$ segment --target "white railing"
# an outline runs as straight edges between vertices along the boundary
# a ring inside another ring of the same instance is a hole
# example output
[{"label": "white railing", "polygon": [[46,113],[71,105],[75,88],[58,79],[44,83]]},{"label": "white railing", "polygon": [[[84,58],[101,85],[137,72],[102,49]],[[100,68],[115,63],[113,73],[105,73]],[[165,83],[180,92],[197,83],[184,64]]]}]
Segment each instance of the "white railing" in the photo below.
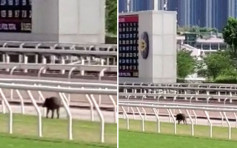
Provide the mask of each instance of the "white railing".
[{"label": "white railing", "polygon": [[34,64],[30,63],[26,64],[18,63],[0,63],[0,69],[19,69],[26,69],[39,70],[43,67],[47,68],[45,69],[55,70],[59,70],[59,71],[63,69],[68,71],[75,67],[79,69],[79,70],[90,71],[97,71],[99,72],[105,69],[106,67],[106,71],[109,72],[117,72],[117,66],[103,65],[75,65],[57,64]]},{"label": "white railing", "polygon": [[237,101],[237,96],[227,95],[219,95],[201,94],[185,94],[167,93],[119,93],[120,100],[126,99],[127,100],[131,100],[132,97],[136,99],[146,100],[147,98],[151,99],[152,98],[153,100],[160,101],[162,97],[164,100],[168,100],[167,97],[171,98],[171,100],[169,99],[171,101],[182,100],[187,102],[188,100],[190,103],[195,102],[193,103],[200,101],[199,99],[201,98],[202,100],[205,99],[205,102],[208,103],[211,101],[209,100],[214,100],[217,102],[221,102],[225,105],[228,100],[231,104],[233,100],[234,101]]},{"label": "white railing", "polygon": [[[101,134],[100,138],[102,143],[104,142],[104,118],[102,113],[95,99],[94,95],[107,95],[112,96],[117,95],[117,89],[110,89],[80,88],[71,88],[65,87],[38,85],[30,84],[32,85],[20,84],[16,84],[10,83],[12,84],[6,83],[0,83],[0,93],[2,97],[2,105],[3,109],[6,105],[9,111],[10,116],[9,117],[9,133],[13,133],[13,119],[11,105],[9,104],[7,99],[5,95],[2,90],[3,89],[13,89],[17,91],[18,92],[21,90],[25,90],[29,96],[33,104],[38,116],[38,136],[41,137],[43,136],[42,131],[42,119],[41,113],[35,99],[32,94],[31,91],[39,91],[50,92],[54,92],[58,93],[66,111],[68,116],[68,137],[71,141],[73,139],[72,130],[72,116],[68,105],[63,94],[63,93],[78,94],[85,94],[93,105],[94,105],[99,115],[101,124]],[[116,109],[115,107],[115,111],[116,113]],[[19,98],[23,99],[22,97]],[[18,95],[20,95],[19,92]],[[91,109],[93,109],[92,106]]]},{"label": "white railing", "polygon": [[110,56],[113,57],[117,57],[117,51],[113,50],[113,51],[108,50],[104,51],[92,50],[91,51],[85,50],[66,50],[50,49],[43,49],[25,48],[10,48],[2,47],[4,48],[0,48],[0,52],[5,53],[16,53],[33,54],[57,54],[70,55],[87,56],[87,57],[92,56],[106,57]]},{"label": "white railing", "polygon": [[90,50],[103,51],[110,51],[112,52],[117,51],[117,45],[115,44],[68,44],[64,43],[46,42],[31,42],[13,41],[0,41],[0,46],[2,46],[2,48],[9,48],[9,46],[14,46],[14,47],[22,49],[22,48],[33,49],[45,48],[54,50],[87,50],[92,51]]},{"label": "white railing", "polygon": [[237,88],[237,84],[226,84],[210,83],[141,83],[143,82],[139,83],[135,83],[126,82],[118,84],[122,87],[129,86],[127,85],[132,86],[137,86],[135,85],[144,86],[164,86],[181,87],[198,87],[215,88]]},{"label": "white railing", "polygon": [[[232,129],[229,119],[226,114],[226,112],[235,114],[237,112],[237,108],[229,108],[219,107],[207,106],[203,107],[197,106],[182,106],[182,104],[176,105],[178,104],[159,104],[139,102],[119,102],[119,107],[121,107],[124,114],[124,118],[126,119],[126,126],[128,130],[130,126],[129,121],[130,119],[128,115],[130,109],[136,108],[138,113],[141,120],[141,130],[145,132],[145,127],[144,129],[146,117],[146,112],[141,112],[140,108],[144,110],[148,108],[148,109],[152,109],[157,120],[157,132],[160,132],[160,125],[159,110],[167,110],[167,114],[168,113],[171,120],[169,121],[173,121],[174,127],[174,134],[176,134],[177,130],[175,116],[173,110],[175,109],[180,111],[181,110],[185,110],[191,123],[191,135],[194,136],[195,134],[194,122],[190,114],[191,111],[204,111],[210,128],[209,133],[211,134],[208,136],[212,137],[213,133],[213,124],[209,114],[209,112],[214,112],[221,113],[224,115],[228,128],[228,138],[231,139]],[[235,121],[237,121],[236,115],[235,117]],[[128,109],[126,111],[125,107],[126,108]]]},{"label": "white railing", "polygon": [[7,83],[24,84],[36,84],[41,85],[56,86],[61,85],[59,86],[70,87],[75,87],[96,88],[108,88],[117,89],[117,84],[100,83],[95,83],[79,82],[72,82],[62,81],[46,80],[42,80],[38,79],[34,80],[30,79],[11,79],[1,78],[0,81],[0,83]]}]

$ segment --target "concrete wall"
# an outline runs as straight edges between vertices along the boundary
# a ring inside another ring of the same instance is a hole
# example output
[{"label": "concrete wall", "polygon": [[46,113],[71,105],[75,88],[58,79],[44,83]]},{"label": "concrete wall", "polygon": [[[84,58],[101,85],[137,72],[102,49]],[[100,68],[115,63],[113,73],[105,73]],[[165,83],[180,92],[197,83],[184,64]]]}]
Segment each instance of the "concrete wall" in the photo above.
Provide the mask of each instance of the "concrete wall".
[{"label": "concrete wall", "polygon": [[21,41],[46,41],[50,42],[71,43],[87,44],[94,43],[105,43],[105,0],[32,0],[32,33],[0,33],[0,40]]},{"label": "concrete wall", "polygon": [[[145,11],[143,12],[139,12],[139,37],[140,39],[143,32],[147,32],[149,36],[149,48],[150,46],[149,54],[147,59],[143,59],[139,52],[139,78],[120,78],[120,82],[133,82],[156,83],[165,83],[176,82],[177,73],[176,62],[176,28],[177,24],[176,17],[176,12],[164,11]],[[128,13],[124,15],[129,15]]]},{"label": "concrete wall", "polygon": [[154,47],[152,57],[153,63],[152,67],[153,65],[152,81],[155,82],[176,82],[177,69],[176,66],[176,31],[176,22],[177,24],[176,18],[176,14],[172,12],[164,11],[162,12],[164,13],[152,13],[153,17],[153,25],[152,46]]}]

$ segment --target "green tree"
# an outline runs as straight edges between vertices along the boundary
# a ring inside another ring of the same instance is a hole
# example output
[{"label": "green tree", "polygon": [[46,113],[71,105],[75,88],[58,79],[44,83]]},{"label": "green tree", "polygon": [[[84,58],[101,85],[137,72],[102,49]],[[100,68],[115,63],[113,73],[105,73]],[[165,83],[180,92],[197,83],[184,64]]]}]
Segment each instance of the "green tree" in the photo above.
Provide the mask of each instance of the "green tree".
[{"label": "green tree", "polygon": [[117,0],[106,0],[106,27],[107,33],[111,33],[116,35],[117,33]]},{"label": "green tree", "polygon": [[177,55],[177,69],[178,77],[180,78],[184,78],[190,74],[192,74],[193,73],[195,69],[196,61],[191,55],[191,52],[189,51],[184,50],[180,50]]},{"label": "green tree", "polygon": [[204,58],[204,61],[207,67],[207,75],[215,80],[218,75],[231,71],[235,70],[234,66],[233,61],[230,56],[228,52],[222,52],[220,51],[218,52],[207,55],[208,56]]},{"label": "green tree", "polygon": [[223,37],[225,42],[229,45],[232,53],[233,54],[236,56],[237,54],[237,19],[230,17],[227,22],[227,24],[224,28],[222,34],[223,32]]},{"label": "green tree", "polygon": [[196,67],[195,68],[197,73],[199,77],[207,77],[208,76],[207,73],[206,65],[203,60],[198,60],[196,63]]}]

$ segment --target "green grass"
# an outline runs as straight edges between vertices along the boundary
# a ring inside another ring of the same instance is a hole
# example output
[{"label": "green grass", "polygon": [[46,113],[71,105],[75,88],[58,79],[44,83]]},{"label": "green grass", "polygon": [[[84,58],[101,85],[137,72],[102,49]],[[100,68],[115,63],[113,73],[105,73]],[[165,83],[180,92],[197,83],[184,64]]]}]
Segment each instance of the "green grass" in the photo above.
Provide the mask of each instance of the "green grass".
[{"label": "green grass", "polygon": [[80,143],[75,142],[71,142],[63,140],[53,140],[45,139],[31,138],[15,136],[10,135],[0,134],[0,142],[2,147],[5,148],[79,148],[77,147],[86,148],[111,148],[116,146],[97,144],[92,144],[80,142]]},{"label": "green grass", "polygon": [[[50,119],[42,118],[43,126],[43,138],[38,138],[37,133],[38,118],[35,116],[22,115],[18,114],[14,114],[13,119],[13,136],[19,137],[17,138],[8,137],[8,114],[2,115],[1,113],[0,118],[0,137],[3,133],[3,138],[6,140],[4,144],[11,143],[7,146],[13,145],[19,147],[18,144],[24,146],[35,147],[39,145],[39,147],[50,147],[55,148],[49,145],[58,145],[56,141],[64,141],[68,142],[67,137],[68,139],[68,134],[67,130],[68,126],[68,121],[65,119]],[[96,143],[94,144],[100,143],[100,122],[94,122],[77,120],[73,120],[73,142],[77,142],[77,144],[71,142],[72,148],[73,148],[80,143],[84,143],[85,146],[88,143]],[[105,142],[104,146],[116,147],[117,139],[117,124],[105,124]],[[43,142],[40,140],[45,140],[46,139],[51,142]],[[30,141],[32,138],[37,140]],[[43,143],[40,146],[39,143]],[[87,146],[88,148],[93,146]]]},{"label": "green grass", "polygon": [[237,148],[237,129],[232,127],[232,140],[228,140],[228,128],[224,127],[213,127],[213,139],[209,138],[209,126],[196,125],[194,126],[195,130],[195,135],[193,138],[191,135],[191,125],[177,125],[177,135],[174,135],[174,125],[171,123],[161,123],[161,134],[157,134],[156,122],[146,121],[145,124],[145,132],[141,132],[141,120],[130,120],[130,129],[128,132],[126,129],[126,120],[120,118],[119,123],[119,143],[120,147],[125,148],[141,148],[145,147],[154,148],[160,147],[163,148],[225,148],[223,147],[230,148]]},{"label": "green grass", "polygon": [[147,147],[152,148],[237,148],[237,141],[233,141],[221,140],[205,138],[201,138],[186,136],[169,135],[165,134],[146,133],[136,132],[131,132],[123,130],[119,130],[119,144],[120,148],[149,148]]},{"label": "green grass", "polygon": [[[226,127],[217,127],[213,126],[213,138],[222,139],[228,139],[228,128]],[[209,138],[209,126],[197,125],[194,126],[195,132],[195,137],[200,137]],[[191,125],[184,125],[182,124],[178,125],[177,123],[177,135],[191,136]],[[166,134],[174,134],[174,124],[172,123],[167,123],[161,122],[161,133]],[[145,131],[148,132],[153,133],[157,133],[157,129],[156,126],[157,126],[156,122],[149,121],[145,121]],[[141,121],[139,120],[130,120],[130,131],[141,131]],[[120,119],[119,122],[119,128],[122,129],[126,129],[126,120],[122,119]],[[233,140],[237,140],[237,128],[232,128],[232,138]]]}]

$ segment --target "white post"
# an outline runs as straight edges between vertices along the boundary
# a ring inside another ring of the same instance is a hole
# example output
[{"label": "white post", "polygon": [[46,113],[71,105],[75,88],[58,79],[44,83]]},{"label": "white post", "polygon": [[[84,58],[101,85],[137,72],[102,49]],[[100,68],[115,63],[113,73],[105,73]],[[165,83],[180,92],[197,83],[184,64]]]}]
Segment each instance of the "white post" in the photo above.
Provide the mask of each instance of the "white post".
[{"label": "white post", "polygon": [[157,119],[157,132],[160,133],[160,123],[159,112],[154,108],[153,107],[153,112],[154,112]]},{"label": "white post", "polygon": [[228,126],[229,131],[228,129],[228,139],[231,140],[231,127],[230,123],[226,114],[226,112],[223,112],[224,115]]},{"label": "white post", "polygon": [[135,113],[133,107],[131,107],[131,109],[133,114],[133,118],[135,121]]},{"label": "white post", "polygon": [[5,63],[6,63],[6,57],[4,53],[2,55],[2,62]]},{"label": "white post", "polygon": [[[98,102],[99,106],[100,106],[102,102],[101,97],[101,95],[99,95],[98,98],[99,99]],[[101,88],[98,89],[101,90]]]},{"label": "white post", "polygon": [[51,62],[50,60],[51,64],[55,64],[56,60],[56,56],[55,55],[51,55]]},{"label": "white post", "polygon": [[142,109],[144,113],[144,120],[146,120],[146,111],[142,106]]},{"label": "white post", "polygon": [[[9,54],[6,53],[5,55],[6,57],[6,64],[9,64],[10,62],[10,58]],[[9,68],[5,70],[8,72],[11,70]]]},{"label": "white post", "polygon": [[39,62],[39,55],[37,54],[35,54],[35,64],[38,64]]},{"label": "white post", "polygon": [[235,120],[236,122],[235,127],[237,127],[237,116],[235,112],[234,111]]},{"label": "white post", "polygon": [[221,121],[222,127],[224,126],[223,121],[224,118],[221,111],[220,113],[221,117]]},{"label": "white post", "polygon": [[[43,54],[42,56],[42,64],[46,64],[45,65],[47,64],[47,60],[45,56]],[[46,74],[44,73],[46,73],[46,69],[44,69],[42,73]]]},{"label": "white post", "polygon": [[[109,65],[110,58],[108,56],[107,59],[106,65]],[[102,58],[102,62],[104,66],[104,60]]]},{"label": "white post", "polygon": [[62,93],[63,97],[66,102],[69,107],[70,105],[70,100],[66,97],[65,93]]},{"label": "white post", "polygon": [[18,61],[19,63],[23,63],[23,56],[24,55],[20,54],[18,56]]},{"label": "white post", "polygon": [[9,125],[8,123],[9,133],[12,134],[13,132],[13,113],[9,103],[8,103],[7,99],[4,94],[1,88],[0,89],[0,93],[4,102],[6,105],[8,109],[9,113]]},{"label": "white post", "polygon": [[2,110],[3,114],[6,114],[6,108],[4,100],[1,101],[2,105]]},{"label": "white post", "polygon": [[[65,57],[63,56],[61,56],[61,64],[65,65]],[[65,69],[62,69],[61,72],[63,74],[65,74]]]},{"label": "white post", "polygon": [[[24,55],[24,64],[28,64],[28,56],[26,55]],[[27,73],[28,71],[28,69],[24,69],[24,73]]]},{"label": "white post", "polygon": [[41,67],[40,70],[39,70],[37,75],[38,79],[40,79],[42,71],[46,72],[46,67]]},{"label": "white post", "polygon": [[177,133],[176,122],[175,118],[171,110],[172,109],[167,109],[169,113],[170,113],[174,123],[174,134],[176,134]]},{"label": "white post", "polygon": [[122,105],[122,109],[126,118],[127,123],[126,121],[127,128],[129,131],[129,118],[126,112],[126,111]]},{"label": "white post", "polygon": [[21,111],[23,115],[25,113],[24,104],[24,100],[19,90],[17,88],[16,92],[19,98],[20,98],[21,104]]},{"label": "white post", "polygon": [[168,116],[169,116],[169,120],[170,124],[172,120],[171,118],[172,118],[171,115],[171,114],[167,108]]},{"label": "white post", "polygon": [[44,97],[42,92],[40,91],[38,91],[39,97],[40,99],[41,97],[41,101],[44,101],[45,99],[45,97]]},{"label": "white post", "polygon": [[140,109],[137,107],[136,108],[137,110],[141,119],[143,120],[141,120],[142,122],[142,127],[141,125],[142,129],[143,133],[145,130],[144,118],[141,113]]},{"label": "white post", "polygon": [[195,111],[193,109],[192,111],[195,117],[195,123],[197,126],[197,115]]},{"label": "white post", "polygon": [[94,121],[94,110],[93,103],[90,98],[89,95],[86,95],[86,97],[90,105],[91,115],[91,121]]},{"label": "white post", "polygon": [[[13,89],[10,89],[10,100],[13,100],[14,96],[14,92]],[[10,83],[13,84],[14,86],[14,83]]]},{"label": "white post", "polygon": [[108,69],[106,68],[105,68],[101,70],[99,74],[99,81],[101,81],[101,80],[104,75],[104,72]]},{"label": "white post", "polygon": [[210,119],[209,115],[207,111],[204,111],[206,116],[207,117],[210,128],[210,136],[212,139],[212,123]]},{"label": "white post", "polygon": [[191,122],[191,135],[194,136],[194,123],[192,118],[188,110],[186,110],[186,111]]},{"label": "white post", "polygon": [[62,102],[67,113],[68,119],[68,138],[69,140],[73,140],[72,129],[72,117],[70,109],[65,100],[63,97],[62,93],[59,93],[60,98]]},{"label": "white post", "polygon": [[90,95],[90,97],[99,115],[101,122],[101,142],[104,143],[104,118],[102,113],[93,95]]},{"label": "white post", "polygon": [[[83,70],[79,71],[81,72],[81,76],[84,76],[85,75],[85,71]],[[82,61],[81,65],[85,65],[85,60],[83,58]]]},{"label": "white post", "polygon": [[117,123],[117,105],[112,95],[109,95],[109,97],[114,107],[114,122]]},{"label": "white post", "polygon": [[[72,67],[74,68],[71,68],[68,74],[68,81],[70,82],[73,72],[73,71],[77,69],[77,67]],[[68,97],[69,101],[71,98],[71,94],[69,92]],[[70,86],[69,87],[70,89]]]},{"label": "white post", "polygon": [[27,92],[34,106],[36,111],[37,111],[38,117],[38,136],[41,137],[42,137],[42,116],[40,110],[40,109],[37,104],[31,92],[32,91],[27,90]]}]

